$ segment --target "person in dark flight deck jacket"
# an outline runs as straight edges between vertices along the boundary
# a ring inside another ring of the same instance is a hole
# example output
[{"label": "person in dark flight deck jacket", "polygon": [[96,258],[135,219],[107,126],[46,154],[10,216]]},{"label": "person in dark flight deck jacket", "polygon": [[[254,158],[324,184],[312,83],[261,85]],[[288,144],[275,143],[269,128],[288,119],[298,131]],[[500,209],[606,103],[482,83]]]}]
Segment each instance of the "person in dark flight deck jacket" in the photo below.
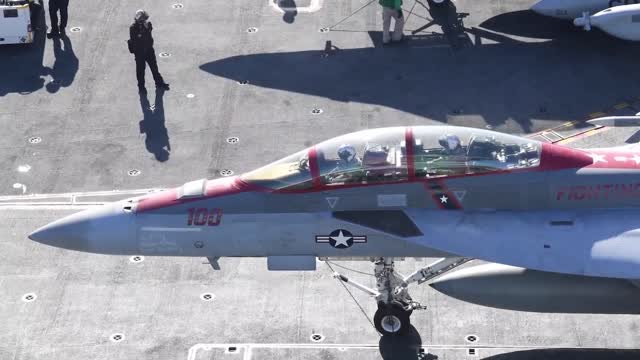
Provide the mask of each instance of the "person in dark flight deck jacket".
[{"label": "person in dark flight deck jacket", "polygon": [[[66,36],[65,28],[66,28],[68,20],[68,10],[69,0],[49,0],[49,11],[51,27],[50,32],[46,35],[49,39],[61,36]],[[58,11],[60,14],[60,21],[58,24]]]},{"label": "person in dark flight deck jacket", "polygon": [[159,72],[155,52],[153,47],[154,43],[152,35],[153,26],[148,20],[149,16],[145,10],[138,10],[135,15],[134,22],[130,27],[130,38],[128,42],[129,51],[135,55],[136,69],[136,73],[139,91],[141,93],[146,93],[145,82],[145,78],[146,64],[148,64],[153,76],[157,88],[161,90],[169,90],[169,84],[165,83]]}]

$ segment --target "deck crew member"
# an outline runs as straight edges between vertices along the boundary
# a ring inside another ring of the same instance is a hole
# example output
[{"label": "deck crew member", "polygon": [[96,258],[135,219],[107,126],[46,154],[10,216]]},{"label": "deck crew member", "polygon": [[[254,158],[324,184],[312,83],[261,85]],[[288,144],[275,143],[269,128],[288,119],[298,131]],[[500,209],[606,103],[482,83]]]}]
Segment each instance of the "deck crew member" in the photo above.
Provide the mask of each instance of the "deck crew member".
[{"label": "deck crew member", "polygon": [[[51,27],[50,31],[47,35],[48,38],[58,37],[59,35],[65,36],[65,29],[67,25],[68,17],[68,8],[69,0],[49,0],[49,11]],[[58,21],[58,11],[60,14],[60,21]]]},{"label": "deck crew member", "polygon": [[153,76],[157,88],[163,90],[169,90],[169,84],[165,83],[159,72],[155,52],[153,47],[154,43],[152,35],[153,26],[148,20],[149,16],[147,12],[143,10],[138,10],[135,15],[134,22],[130,27],[129,51],[135,55],[136,69],[136,73],[139,91],[142,94],[146,93],[145,82],[145,76],[146,64],[148,64]]},{"label": "deck crew member", "polygon": [[[383,44],[387,44],[391,41],[397,42],[402,40],[404,23],[404,19],[401,8],[402,0],[379,0],[379,3],[383,8],[382,16],[383,20]],[[394,30],[391,36],[389,32],[392,17],[395,21]]]}]

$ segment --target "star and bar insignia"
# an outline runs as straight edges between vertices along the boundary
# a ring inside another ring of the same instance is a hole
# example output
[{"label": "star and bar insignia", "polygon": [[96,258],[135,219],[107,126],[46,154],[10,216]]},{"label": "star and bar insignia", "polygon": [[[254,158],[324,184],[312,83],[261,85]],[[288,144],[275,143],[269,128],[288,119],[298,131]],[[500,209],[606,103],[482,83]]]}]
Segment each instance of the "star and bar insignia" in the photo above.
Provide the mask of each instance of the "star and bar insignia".
[{"label": "star and bar insignia", "polygon": [[333,231],[328,235],[316,235],[315,239],[316,243],[329,243],[333,247],[339,249],[345,249],[351,247],[355,243],[367,243],[367,237],[363,235],[354,235],[350,232],[346,230],[342,229],[338,229]]}]

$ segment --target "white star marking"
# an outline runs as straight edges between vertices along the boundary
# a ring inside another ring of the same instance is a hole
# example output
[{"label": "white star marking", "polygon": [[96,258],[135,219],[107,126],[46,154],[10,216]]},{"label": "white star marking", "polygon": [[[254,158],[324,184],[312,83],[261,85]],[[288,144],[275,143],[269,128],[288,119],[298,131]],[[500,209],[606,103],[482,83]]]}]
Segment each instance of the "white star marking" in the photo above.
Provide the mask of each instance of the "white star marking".
[{"label": "white star marking", "polygon": [[441,203],[447,203],[448,199],[444,194],[440,199]]},{"label": "white star marking", "polygon": [[639,163],[640,165],[640,156],[639,156],[636,154],[634,154],[634,155],[631,159],[635,161],[637,166]]},{"label": "white star marking", "polygon": [[335,241],[335,245],[333,246],[337,247],[339,245],[344,245],[345,247],[349,247],[347,241],[352,238],[348,236],[344,236],[343,232],[341,231],[340,231],[337,237],[330,237]]},{"label": "white star marking", "polygon": [[588,155],[593,158],[594,163],[602,162],[606,163],[608,162],[606,159],[604,154],[599,154],[589,153]]}]

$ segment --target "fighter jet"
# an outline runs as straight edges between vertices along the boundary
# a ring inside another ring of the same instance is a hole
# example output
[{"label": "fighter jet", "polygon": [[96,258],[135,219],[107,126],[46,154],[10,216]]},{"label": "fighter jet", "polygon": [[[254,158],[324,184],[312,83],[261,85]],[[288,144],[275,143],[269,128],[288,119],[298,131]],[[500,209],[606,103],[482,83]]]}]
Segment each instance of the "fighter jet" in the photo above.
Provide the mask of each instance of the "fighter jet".
[{"label": "fighter jet", "polygon": [[[241,176],[188,182],[178,188],[147,194],[77,213],[42,227],[28,236],[34,241],[65,249],[104,254],[208,257],[216,267],[218,257],[266,257],[269,270],[315,270],[317,259],[372,259],[377,288],[370,288],[336,272],[336,278],[373,296],[379,305],[373,320],[377,330],[384,335],[407,331],[413,310],[423,307],[409,296],[408,284],[426,282],[473,259],[566,276],[640,279],[640,234],[637,223],[640,200],[640,153],[629,148],[580,150],[487,130],[449,126],[418,126],[369,129],[333,138]],[[441,258],[405,277],[396,271],[393,261],[407,257]],[[512,270],[504,270],[511,278],[520,279]]]},{"label": "fighter jet", "polygon": [[640,24],[640,5],[637,5],[639,0],[540,0],[530,8],[531,10],[542,15],[548,16],[561,19],[573,20],[575,25],[589,31],[594,27],[600,28],[604,32],[610,35],[621,39],[633,41],[640,41],[640,30],[638,30],[638,24]]}]

